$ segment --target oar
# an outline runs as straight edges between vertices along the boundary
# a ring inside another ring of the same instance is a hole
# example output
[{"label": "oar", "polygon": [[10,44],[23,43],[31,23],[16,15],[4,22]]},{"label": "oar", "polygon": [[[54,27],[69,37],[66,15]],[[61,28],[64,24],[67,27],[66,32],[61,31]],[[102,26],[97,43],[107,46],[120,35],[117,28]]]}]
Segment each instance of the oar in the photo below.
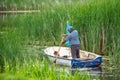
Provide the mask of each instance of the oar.
[{"label": "oar", "polygon": [[56,57],[60,56],[59,55],[59,54],[62,44],[61,44],[64,39],[64,37],[62,37],[58,50],[59,51],[54,51],[55,58]]}]

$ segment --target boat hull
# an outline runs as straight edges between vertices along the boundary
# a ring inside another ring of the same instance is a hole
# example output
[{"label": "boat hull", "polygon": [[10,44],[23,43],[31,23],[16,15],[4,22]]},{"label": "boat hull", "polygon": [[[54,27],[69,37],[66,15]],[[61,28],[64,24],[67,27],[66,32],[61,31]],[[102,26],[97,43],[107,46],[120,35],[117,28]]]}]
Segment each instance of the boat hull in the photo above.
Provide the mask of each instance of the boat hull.
[{"label": "boat hull", "polygon": [[[53,55],[49,55],[54,53],[49,53],[48,48],[44,50],[44,51],[47,55],[50,61],[55,63],[56,64],[67,66],[72,67],[82,67],[80,68],[85,67],[99,67],[97,66],[101,65],[102,61],[102,57],[98,55],[91,53],[94,55],[95,55],[97,56],[93,59],[83,59],[85,60],[79,59],[70,59],[64,56],[60,57],[57,57],[57,58]],[[67,48],[67,50],[68,50],[68,49]],[[64,51],[64,50],[63,49],[63,51]],[[67,53],[67,52],[66,51],[66,53]]]}]

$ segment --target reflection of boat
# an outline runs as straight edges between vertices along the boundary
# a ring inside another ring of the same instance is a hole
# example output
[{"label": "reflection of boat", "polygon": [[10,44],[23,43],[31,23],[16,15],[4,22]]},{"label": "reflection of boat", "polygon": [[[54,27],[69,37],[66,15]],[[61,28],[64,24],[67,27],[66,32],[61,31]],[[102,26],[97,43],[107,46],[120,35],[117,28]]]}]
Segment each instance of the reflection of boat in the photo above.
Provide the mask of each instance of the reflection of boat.
[{"label": "reflection of boat", "polygon": [[71,72],[73,76],[76,72],[80,72],[81,74],[82,75],[83,74],[84,76],[86,72],[87,75],[96,76],[100,76],[101,78],[102,72],[102,68],[100,67],[96,67],[92,68],[71,68]]},{"label": "reflection of boat", "polygon": [[73,67],[94,67],[99,66],[102,62],[102,57],[101,56],[94,53],[81,50],[80,51],[80,58],[76,59],[72,59],[70,51],[70,48],[66,47],[61,47],[60,53],[59,51],[60,56],[56,58],[54,54],[53,55],[54,51],[57,51],[59,47],[49,47],[45,49],[44,50],[45,54],[49,57],[50,61],[55,62],[57,63],[55,64],[57,64]]}]

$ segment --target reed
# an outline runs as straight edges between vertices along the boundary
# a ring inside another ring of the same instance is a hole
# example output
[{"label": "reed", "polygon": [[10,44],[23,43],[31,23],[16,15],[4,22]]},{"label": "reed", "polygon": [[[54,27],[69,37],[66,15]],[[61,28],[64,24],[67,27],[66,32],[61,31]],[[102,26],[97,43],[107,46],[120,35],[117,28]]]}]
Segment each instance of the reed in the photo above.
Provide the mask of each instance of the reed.
[{"label": "reed", "polygon": [[78,0],[66,0],[68,1],[62,0],[29,0],[25,1],[27,0],[21,0],[23,1],[19,0],[15,1],[17,0],[10,0],[12,1],[6,0],[1,0],[1,4],[0,9],[3,10],[34,10],[43,9],[45,7],[46,8],[51,6],[52,5],[53,6],[58,4],[61,3],[69,4],[78,2]]},{"label": "reed", "polygon": [[[84,49],[94,52],[105,53],[109,53],[105,51],[109,49],[108,47],[106,49],[106,46],[111,46],[108,44],[111,43],[112,39],[110,36],[111,35],[115,36],[113,35],[115,34],[109,34],[110,30],[111,31],[113,32],[117,27],[115,26],[119,26],[119,17],[116,16],[119,16],[119,10],[115,7],[119,8],[119,6],[117,2],[119,0],[111,1],[113,0],[101,1],[96,1],[92,0],[90,1],[84,1],[84,3],[78,3],[75,5],[73,4],[65,5],[65,3],[59,3],[61,4],[56,7],[57,6],[53,6],[44,10],[40,10],[42,11],[39,13],[34,14],[34,16],[31,14],[19,15],[15,15],[17,16],[8,23],[11,24],[11,26],[19,27],[24,30],[21,30],[23,34],[27,34],[28,38],[30,37],[34,39],[37,37],[37,38],[41,39],[40,41],[48,42],[50,41],[54,41],[54,43],[58,41],[59,41],[60,37],[58,36],[65,32],[65,23],[68,19],[69,20],[71,24],[75,27],[75,29],[79,30],[81,40],[82,44],[81,47]],[[109,5],[106,4],[110,3],[109,4]],[[57,27],[57,29],[54,28]],[[47,38],[44,37],[47,36]],[[117,30],[116,32],[118,32]],[[42,33],[42,37],[41,35]]]},{"label": "reed", "polygon": [[56,71],[56,67],[55,66],[51,67],[51,70],[49,65],[48,63],[44,63],[43,62],[44,66],[41,66],[41,65],[37,63],[38,64],[31,63],[34,64],[30,66],[28,65],[25,66],[17,69],[17,71],[9,72],[1,74],[0,73],[0,78],[3,80],[15,79],[24,80],[29,80],[27,79],[34,80],[38,79],[43,80],[54,80],[58,79],[59,80],[64,80],[62,79],[67,80],[72,80],[70,79],[74,80],[78,79],[82,79],[86,80],[91,79],[86,73],[85,76],[80,75],[82,74],[76,73],[72,76],[70,72],[70,74],[66,74],[66,73],[63,68],[62,72],[60,69],[58,73],[58,71]]},{"label": "reed", "polygon": [[[119,24],[120,18],[120,9],[119,0],[100,0],[102,1],[96,0],[86,0],[78,2],[77,0],[75,1],[78,3],[72,3],[68,4],[64,2],[57,3],[54,5],[50,6],[49,2],[47,3],[46,4],[44,8],[40,9],[40,12],[36,13],[22,14],[17,14],[3,15],[3,20],[0,21],[0,44],[1,42],[0,48],[2,55],[5,59],[6,66],[5,70],[10,71],[16,71],[17,74],[17,68],[19,72],[23,72],[20,74],[26,74],[22,76],[27,75],[29,79],[29,76],[35,78],[39,75],[41,80],[44,78],[42,76],[50,79],[57,78],[61,79],[62,78],[68,79],[71,78],[73,79],[75,77],[68,77],[62,76],[64,77],[57,76],[59,77],[53,76],[57,73],[53,71],[53,73],[51,72],[46,68],[45,67],[46,72],[42,74],[40,73],[45,71],[43,67],[40,72],[40,69],[39,71],[40,66],[37,65],[43,61],[44,61],[45,56],[39,54],[40,56],[38,57],[42,57],[41,59],[34,57],[28,57],[21,51],[28,45],[34,45],[34,42],[38,41],[38,44],[40,47],[45,46],[50,46],[59,45],[60,39],[61,41],[61,35],[66,32],[65,31],[66,21],[69,20],[69,21],[74,27],[74,28],[78,30],[80,38],[81,44],[81,49],[94,52],[98,54],[109,55],[114,63],[119,63],[120,55],[119,57],[120,47],[120,39],[119,35],[120,33],[119,29],[120,23]],[[48,76],[46,77],[45,74],[48,74],[49,72],[52,77]],[[21,5],[24,5],[21,0]],[[17,5],[20,1],[18,0],[18,3],[16,2]],[[34,64],[33,61],[38,63]],[[5,0],[6,2],[7,4],[7,0]],[[35,65],[36,67],[32,66]],[[27,73],[26,71],[27,68]]]}]

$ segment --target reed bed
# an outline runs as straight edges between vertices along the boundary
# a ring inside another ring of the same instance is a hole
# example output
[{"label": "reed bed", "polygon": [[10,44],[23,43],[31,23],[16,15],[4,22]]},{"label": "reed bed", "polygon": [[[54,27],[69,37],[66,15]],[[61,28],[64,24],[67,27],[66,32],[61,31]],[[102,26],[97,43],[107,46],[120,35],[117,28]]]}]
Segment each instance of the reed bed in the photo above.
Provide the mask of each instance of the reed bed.
[{"label": "reed bed", "polygon": [[21,0],[23,1],[19,0],[15,1],[17,0],[10,0],[12,1],[6,0],[1,0],[0,6],[0,10],[34,10],[43,9],[45,7],[53,6],[57,4],[62,3],[69,4],[78,2],[78,0],[29,0],[25,1],[27,0]]},{"label": "reed bed", "polygon": [[17,56],[15,59],[16,63],[17,61],[16,66],[14,64],[14,67],[11,67],[9,62],[6,62],[6,70],[5,68],[6,72],[1,74],[0,75],[0,79],[5,80],[12,80],[10,79],[14,80],[12,79],[19,80],[17,79],[22,80],[29,80],[27,79],[32,80],[57,80],[55,79],[60,80],[70,80],[83,79],[85,80],[93,78],[89,76],[85,73],[84,74],[86,75],[82,76],[83,74],[82,72],[82,74],[75,72],[77,73],[72,74],[72,72],[67,73],[66,71],[65,73],[64,65],[62,69],[60,67],[62,66],[55,66],[55,65],[48,62],[47,58],[43,53],[43,51],[40,51],[31,47],[28,48],[27,48],[23,50],[22,51],[24,56],[22,57],[25,57],[21,59],[21,62],[20,60]]},{"label": "reed bed", "polygon": [[[41,74],[41,70],[40,72],[39,69],[38,64],[45,60],[41,59],[39,62],[39,58],[36,58],[37,63],[29,62],[35,58],[28,57],[25,57],[25,54],[23,54],[22,49],[23,49],[28,45],[32,45],[37,41],[38,41],[36,45],[39,45],[40,47],[45,46],[50,46],[59,45],[60,39],[61,41],[61,35],[65,33],[66,23],[67,19],[73,27],[78,30],[80,38],[81,44],[81,49],[97,53],[97,54],[108,55],[114,59],[111,59],[114,64],[119,63],[120,59],[119,53],[120,51],[120,39],[119,35],[120,33],[119,29],[120,23],[119,24],[120,18],[120,10],[119,0],[100,0],[102,1],[96,0],[90,0],[78,1],[76,0],[77,3],[73,3],[67,4],[64,2],[60,2],[58,6],[57,2],[55,5],[50,6],[49,3],[45,5],[49,7],[40,8],[40,12],[32,14],[33,13],[25,14],[15,14],[15,13],[7,15],[8,14],[3,14],[2,17],[3,20],[0,21],[0,44],[1,42],[0,49],[2,54],[0,54],[4,57],[4,61],[6,64],[5,70],[10,71],[18,71],[15,69],[21,69],[26,65],[24,69],[22,74],[25,76],[26,72],[24,71],[31,71],[32,75],[33,73],[32,78],[37,76],[35,75],[39,75],[45,76],[40,78],[40,80],[44,78],[44,77],[48,78],[46,76]],[[60,77],[55,77],[57,76],[52,77],[48,76],[49,79],[58,78],[61,80],[61,78],[69,79],[70,77],[64,77],[66,76]],[[47,71],[43,74],[48,74],[49,72],[51,76],[52,76],[56,74],[56,72],[50,72],[46,70]],[[43,53],[39,54],[42,56],[39,57],[46,57],[42,55],[41,54]],[[37,65],[37,67],[33,67],[33,65]],[[20,3],[23,5],[21,1]],[[87,80],[88,76],[87,78],[84,78]],[[73,77],[71,77],[74,80]],[[16,3],[17,4],[20,2]],[[20,65],[19,67],[17,66]],[[33,69],[34,71],[31,70]],[[40,69],[43,70],[45,69]]]}]

